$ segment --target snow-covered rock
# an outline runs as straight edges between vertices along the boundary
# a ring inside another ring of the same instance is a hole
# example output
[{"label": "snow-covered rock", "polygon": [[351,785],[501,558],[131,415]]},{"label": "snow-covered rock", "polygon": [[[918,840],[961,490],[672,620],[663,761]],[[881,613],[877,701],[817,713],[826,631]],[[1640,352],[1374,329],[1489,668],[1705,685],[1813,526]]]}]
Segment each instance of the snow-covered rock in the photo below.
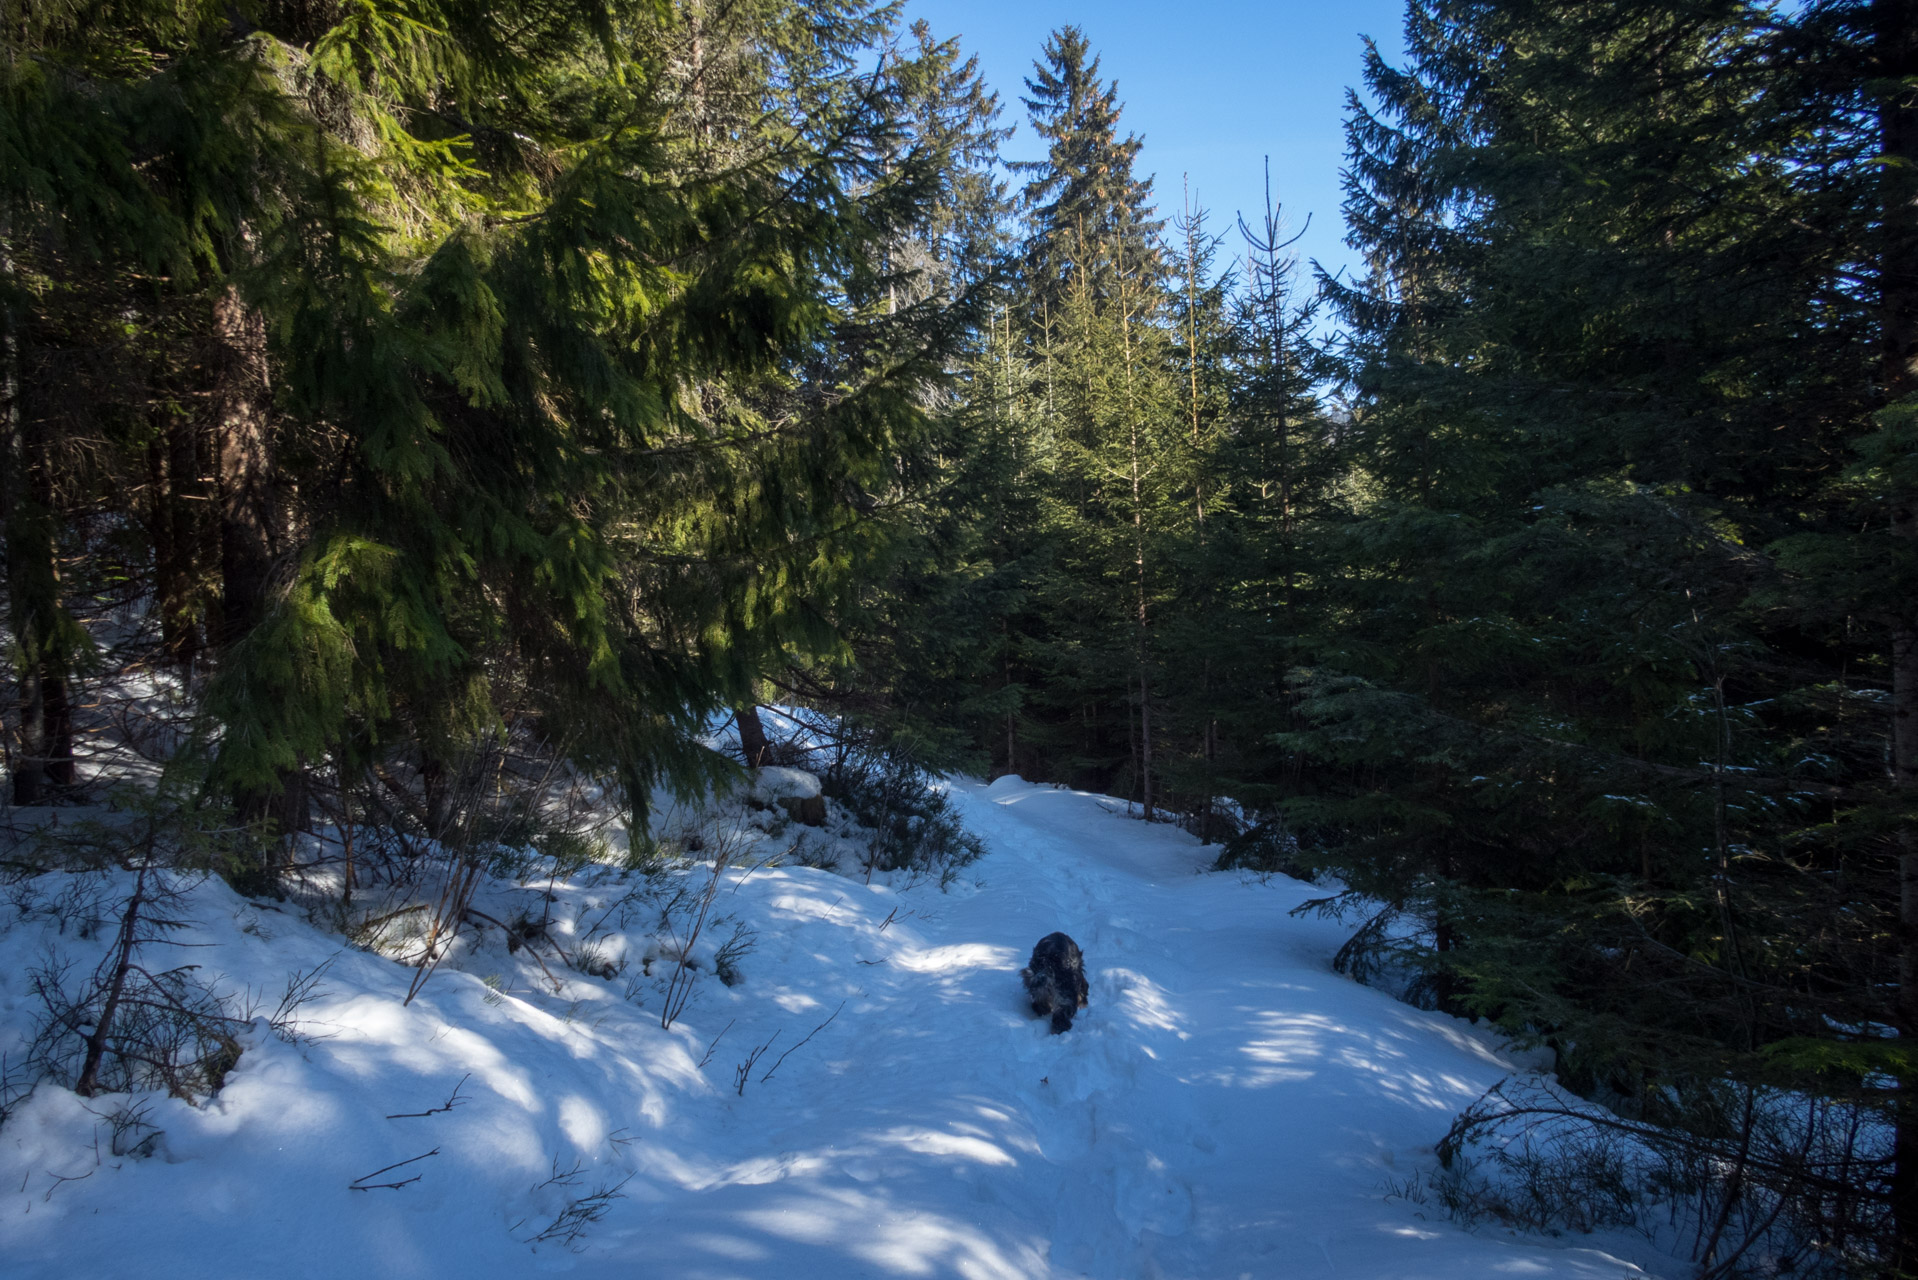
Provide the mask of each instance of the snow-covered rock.
[{"label": "snow-covered rock", "polygon": [[817,775],[800,769],[769,765],[754,770],[751,785],[753,796],[768,801],[777,801],[785,799],[811,799],[821,795],[821,781]]}]

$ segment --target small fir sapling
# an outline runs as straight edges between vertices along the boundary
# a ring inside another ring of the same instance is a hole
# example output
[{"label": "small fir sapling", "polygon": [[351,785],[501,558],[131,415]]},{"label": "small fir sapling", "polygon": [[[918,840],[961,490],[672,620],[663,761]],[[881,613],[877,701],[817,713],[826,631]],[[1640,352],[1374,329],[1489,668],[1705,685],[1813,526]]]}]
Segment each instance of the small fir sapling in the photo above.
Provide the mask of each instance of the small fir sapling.
[{"label": "small fir sapling", "polygon": [[106,820],[79,823],[43,835],[43,849],[75,868],[113,868],[132,875],[126,898],[101,911],[115,924],[110,943],[95,969],[78,983],[71,982],[72,962],[53,952],[30,978],[43,1012],[27,1056],[37,1074],[67,1082],[81,1097],[159,1087],[190,1101],[215,1092],[240,1055],[246,1019],[234,1013],[233,1001],[198,977],[196,964],[155,970],[152,954],[190,924],[180,913],[187,891],[230,849],[236,833],[217,810],[191,808],[165,792],[151,797],[123,797],[125,805]]}]

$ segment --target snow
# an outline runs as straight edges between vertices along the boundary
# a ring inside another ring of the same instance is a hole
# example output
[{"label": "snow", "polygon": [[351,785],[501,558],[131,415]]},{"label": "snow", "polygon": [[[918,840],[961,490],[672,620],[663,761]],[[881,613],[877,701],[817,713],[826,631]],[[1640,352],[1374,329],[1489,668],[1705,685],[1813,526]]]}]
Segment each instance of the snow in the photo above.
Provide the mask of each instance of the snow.
[{"label": "snow", "polygon": [[770,801],[786,798],[808,799],[821,794],[821,782],[815,774],[798,769],[776,766],[763,766],[753,772],[751,791],[757,798]]},{"label": "snow", "polygon": [[[272,1005],[289,972],[330,962],[319,997],[298,1012],[308,1039],[288,1044],[257,1020],[222,1091],[201,1103],[147,1096],[152,1155],[115,1155],[107,1114],[129,1102],[42,1086],[0,1130],[0,1271],[10,1277],[251,1275],[413,1277],[622,1276],[742,1278],[1362,1277],[1377,1280],[1640,1276],[1627,1239],[1552,1240],[1459,1230],[1439,1210],[1387,1194],[1422,1170],[1454,1115],[1521,1063],[1474,1026],[1406,1006],[1330,972],[1340,927],[1287,912],[1318,891],[1292,880],[1207,873],[1212,852],[1178,830],[1129,820],[1115,801],[1010,779],[949,784],[988,852],[950,888],[872,884],[804,866],[748,866],[725,872],[714,908],[758,936],[731,987],[702,962],[689,1006],[669,1030],[659,1025],[665,972],[646,898],[620,908],[624,882],[592,877],[554,888],[556,918],[612,918],[603,937],[628,968],[605,981],[559,969],[559,990],[499,936],[457,952],[403,1008],[412,970],[209,880],[190,892],[192,963]],[[17,1054],[35,1009],[27,974],[49,945],[90,966],[106,942],[40,911],[0,933],[0,1048]],[[1056,1037],[1023,1006],[1018,973],[1034,940],[1060,928],[1086,952],[1092,1002],[1069,1033]],[[700,885],[698,864],[653,886]],[[598,1208],[569,1244],[564,1226]]]}]

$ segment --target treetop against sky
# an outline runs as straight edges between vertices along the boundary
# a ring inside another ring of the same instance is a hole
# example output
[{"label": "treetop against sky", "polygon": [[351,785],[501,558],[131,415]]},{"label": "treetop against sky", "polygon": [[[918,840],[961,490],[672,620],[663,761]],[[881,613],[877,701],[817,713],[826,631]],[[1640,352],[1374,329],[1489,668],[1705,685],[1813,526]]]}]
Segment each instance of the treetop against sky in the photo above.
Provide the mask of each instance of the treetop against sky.
[{"label": "treetop against sky", "polygon": [[[1101,58],[1101,77],[1117,80],[1127,129],[1144,137],[1139,170],[1153,175],[1160,211],[1169,215],[1180,208],[1183,181],[1189,180],[1193,201],[1209,210],[1214,231],[1228,230],[1239,212],[1254,226],[1263,204],[1263,158],[1271,158],[1273,191],[1293,232],[1304,231],[1294,249],[1303,264],[1315,259],[1332,270],[1355,263],[1339,213],[1345,88],[1360,82],[1361,35],[1370,35],[1390,57],[1400,50],[1401,0],[1348,0],[1331,6],[1294,0],[1191,0],[1173,7],[1136,0],[1110,0],[1097,6],[1058,0],[908,0],[908,18],[925,18],[940,37],[958,36],[967,54],[976,54],[989,83],[1002,95],[1007,120],[1021,125],[1004,150],[1010,160],[1040,159],[1045,150],[1025,121],[1019,98],[1049,30],[1079,24]],[[1235,255],[1241,248],[1236,235],[1226,248]]]}]

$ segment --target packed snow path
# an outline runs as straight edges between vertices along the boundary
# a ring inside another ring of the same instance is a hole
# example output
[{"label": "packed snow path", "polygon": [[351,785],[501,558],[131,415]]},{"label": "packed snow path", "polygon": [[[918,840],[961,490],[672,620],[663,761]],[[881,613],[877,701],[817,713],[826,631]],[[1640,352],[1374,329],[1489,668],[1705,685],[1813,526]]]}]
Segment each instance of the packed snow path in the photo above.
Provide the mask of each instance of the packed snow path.
[{"label": "packed snow path", "polygon": [[[1511,1067],[1458,1021],[1420,1012],[1331,973],[1328,961],[1345,935],[1338,925],[1291,919],[1286,912],[1314,892],[1280,876],[1264,886],[1203,872],[1213,855],[1179,830],[1128,821],[1108,800],[1010,779],[956,788],[968,826],[985,839],[984,891],[956,899],[914,894],[910,919],[862,984],[870,1000],[851,1062],[798,1116],[768,1115],[766,1172],[676,1204],[660,1274],[694,1277],[796,1276],[1137,1277],[1343,1277],[1480,1280],[1495,1276],[1623,1277],[1644,1273],[1598,1251],[1548,1248],[1463,1234],[1436,1212],[1386,1197],[1387,1185],[1423,1170],[1452,1117]],[[1055,928],[1071,933],[1085,949],[1092,1001],[1071,1032],[1055,1037],[1025,1007],[1017,976],[1032,943]]]},{"label": "packed snow path", "polygon": [[[729,891],[731,908],[761,932],[742,987],[707,983],[672,1033],[611,991],[502,997],[479,983],[485,961],[436,975],[419,1003],[400,1009],[407,971],[359,952],[341,957],[322,1016],[335,1037],[298,1049],[258,1036],[220,1095],[203,1110],[163,1103],[164,1159],[99,1161],[77,1149],[99,1125],[69,1093],[44,1091],[7,1126],[0,1159],[0,1271],[14,1277],[113,1276],[511,1277],[538,1271],[669,1280],[844,1280],[849,1277],[1094,1278],[1469,1280],[1506,1276],[1616,1279],[1647,1274],[1584,1242],[1463,1233],[1437,1210],[1386,1193],[1424,1169],[1452,1117],[1510,1069],[1491,1040],[1456,1020],[1417,1011],[1329,972],[1340,927],[1286,914],[1313,891],[1293,881],[1201,873],[1212,853],[1178,830],[1130,821],[1099,797],[1005,780],[954,784],[955,800],[988,849],[960,889],[893,891],[802,868],[757,870]],[[1017,975],[1033,942],[1059,928],[1085,950],[1092,1001],[1071,1032],[1056,1037],[1025,1008]],[[319,959],[338,943],[214,886],[239,927],[209,955]],[[569,1199],[632,1175],[571,1249],[527,1242]],[[356,1194],[348,1179],[433,1147],[414,1185]],[[437,1103],[466,1072],[468,1104],[440,1115],[394,1120]],[[765,1081],[767,1067],[844,1002],[841,1013]],[[739,1094],[735,1066],[777,1033]],[[0,1008],[23,1008],[18,974],[0,980]],[[540,1187],[551,1170],[584,1164],[573,1183]]]}]

